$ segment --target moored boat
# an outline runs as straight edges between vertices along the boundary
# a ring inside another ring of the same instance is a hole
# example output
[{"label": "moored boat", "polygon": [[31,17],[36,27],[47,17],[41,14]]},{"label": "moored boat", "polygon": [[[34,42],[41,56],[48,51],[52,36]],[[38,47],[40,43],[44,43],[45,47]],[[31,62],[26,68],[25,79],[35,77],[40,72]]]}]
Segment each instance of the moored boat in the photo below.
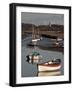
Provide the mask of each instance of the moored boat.
[{"label": "moored boat", "polygon": [[59,70],[61,67],[61,60],[59,59],[54,59],[56,60],[51,60],[47,62],[42,64],[38,64],[38,71],[52,71]]},{"label": "moored boat", "polygon": [[[61,59],[55,59],[49,60],[45,62],[43,62],[43,57],[37,52],[33,52],[33,53],[27,56],[27,61],[28,63],[37,64],[38,70],[38,72],[43,71],[55,71],[60,69],[61,67]],[[45,60],[44,59],[44,61],[45,61]]]},{"label": "moored boat", "polygon": [[39,63],[39,61],[40,61],[42,56],[37,52],[33,52],[33,53],[27,56],[27,61],[30,63]]}]

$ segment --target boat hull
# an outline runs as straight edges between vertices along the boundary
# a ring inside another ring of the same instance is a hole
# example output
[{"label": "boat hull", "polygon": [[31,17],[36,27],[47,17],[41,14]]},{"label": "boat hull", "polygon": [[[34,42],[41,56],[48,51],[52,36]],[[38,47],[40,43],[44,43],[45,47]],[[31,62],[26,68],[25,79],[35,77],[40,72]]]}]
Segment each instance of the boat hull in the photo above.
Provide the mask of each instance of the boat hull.
[{"label": "boat hull", "polygon": [[61,68],[61,64],[57,66],[55,66],[51,65],[53,66],[47,65],[49,66],[42,65],[38,65],[38,71],[55,71],[60,69]]}]

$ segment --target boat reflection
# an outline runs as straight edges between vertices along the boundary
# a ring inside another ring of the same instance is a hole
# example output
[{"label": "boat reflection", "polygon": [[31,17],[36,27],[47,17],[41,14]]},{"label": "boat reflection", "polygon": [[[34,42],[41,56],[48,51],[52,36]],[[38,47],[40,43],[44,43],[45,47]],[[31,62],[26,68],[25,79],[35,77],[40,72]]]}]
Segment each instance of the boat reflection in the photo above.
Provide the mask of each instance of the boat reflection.
[{"label": "boat reflection", "polygon": [[38,72],[38,77],[43,76],[60,76],[61,75],[61,71],[59,70],[57,71],[48,71],[50,72],[46,71],[42,71]]}]

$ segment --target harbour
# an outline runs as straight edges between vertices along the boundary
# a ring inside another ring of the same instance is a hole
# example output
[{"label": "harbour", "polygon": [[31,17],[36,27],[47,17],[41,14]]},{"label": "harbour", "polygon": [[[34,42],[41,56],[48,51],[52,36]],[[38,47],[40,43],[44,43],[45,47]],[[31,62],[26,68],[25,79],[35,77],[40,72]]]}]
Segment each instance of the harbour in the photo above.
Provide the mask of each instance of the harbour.
[{"label": "harbour", "polygon": [[[30,34],[28,34],[28,38],[24,38],[22,41],[22,51],[21,49],[22,55],[22,68],[21,66],[22,70],[22,75],[21,73],[22,77],[30,77],[34,76],[32,77],[39,76],[45,76],[43,75],[47,76],[58,75],[56,74],[61,75],[65,74],[64,73],[64,57],[63,59],[64,55],[63,47],[60,47],[56,48],[58,47],[53,47],[54,40],[50,39],[52,38],[47,38],[43,37],[43,40],[39,41],[38,42],[36,46],[30,46],[29,44],[32,40],[32,35]],[[61,60],[62,68],[61,66],[60,70],[58,70],[50,72],[38,72],[38,69],[37,64],[32,64],[27,62],[27,57],[25,57],[31,53],[33,52],[37,52],[41,54],[39,55],[42,55],[43,59],[39,62],[42,63],[43,62],[44,63],[48,61],[49,60],[53,60],[54,58],[57,59],[61,59]]]},{"label": "harbour", "polygon": [[[24,77],[36,77],[53,76],[57,76],[64,75],[64,15],[62,14],[58,15],[60,14],[53,14],[47,13],[49,14],[45,13],[44,14],[40,13],[23,13],[22,11],[21,26],[21,76]],[[26,19],[25,17],[26,15]]]}]

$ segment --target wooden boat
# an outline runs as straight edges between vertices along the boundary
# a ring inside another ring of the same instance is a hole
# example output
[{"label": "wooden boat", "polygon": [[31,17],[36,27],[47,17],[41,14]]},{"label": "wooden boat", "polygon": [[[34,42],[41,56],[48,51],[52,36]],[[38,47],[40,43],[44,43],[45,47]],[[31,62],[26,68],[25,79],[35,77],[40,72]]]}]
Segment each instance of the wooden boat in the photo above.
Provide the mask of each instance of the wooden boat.
[{"label": "wooden boat", "polygon": [[59,59],[54,59],[56,60],[51,60],[47,62],[42,64],[38,64],[38,71],[55,71],[60,69],[61,67],[61,60]]},{"label": "wooden boat", "polygon": [[60,69],[61,67],[61,60],[60,59],[56,59],[50,60],[47,62],[43,63],[39,63],[40,61],[40,59],[41,61],[43,57],[38,53],[37,52],[33,52],[33,54],[32,55],[28,55],[27,57],[27,61],[28,63],[37,64],[38,70],[38,72],[43,71],[55,71]]}]

